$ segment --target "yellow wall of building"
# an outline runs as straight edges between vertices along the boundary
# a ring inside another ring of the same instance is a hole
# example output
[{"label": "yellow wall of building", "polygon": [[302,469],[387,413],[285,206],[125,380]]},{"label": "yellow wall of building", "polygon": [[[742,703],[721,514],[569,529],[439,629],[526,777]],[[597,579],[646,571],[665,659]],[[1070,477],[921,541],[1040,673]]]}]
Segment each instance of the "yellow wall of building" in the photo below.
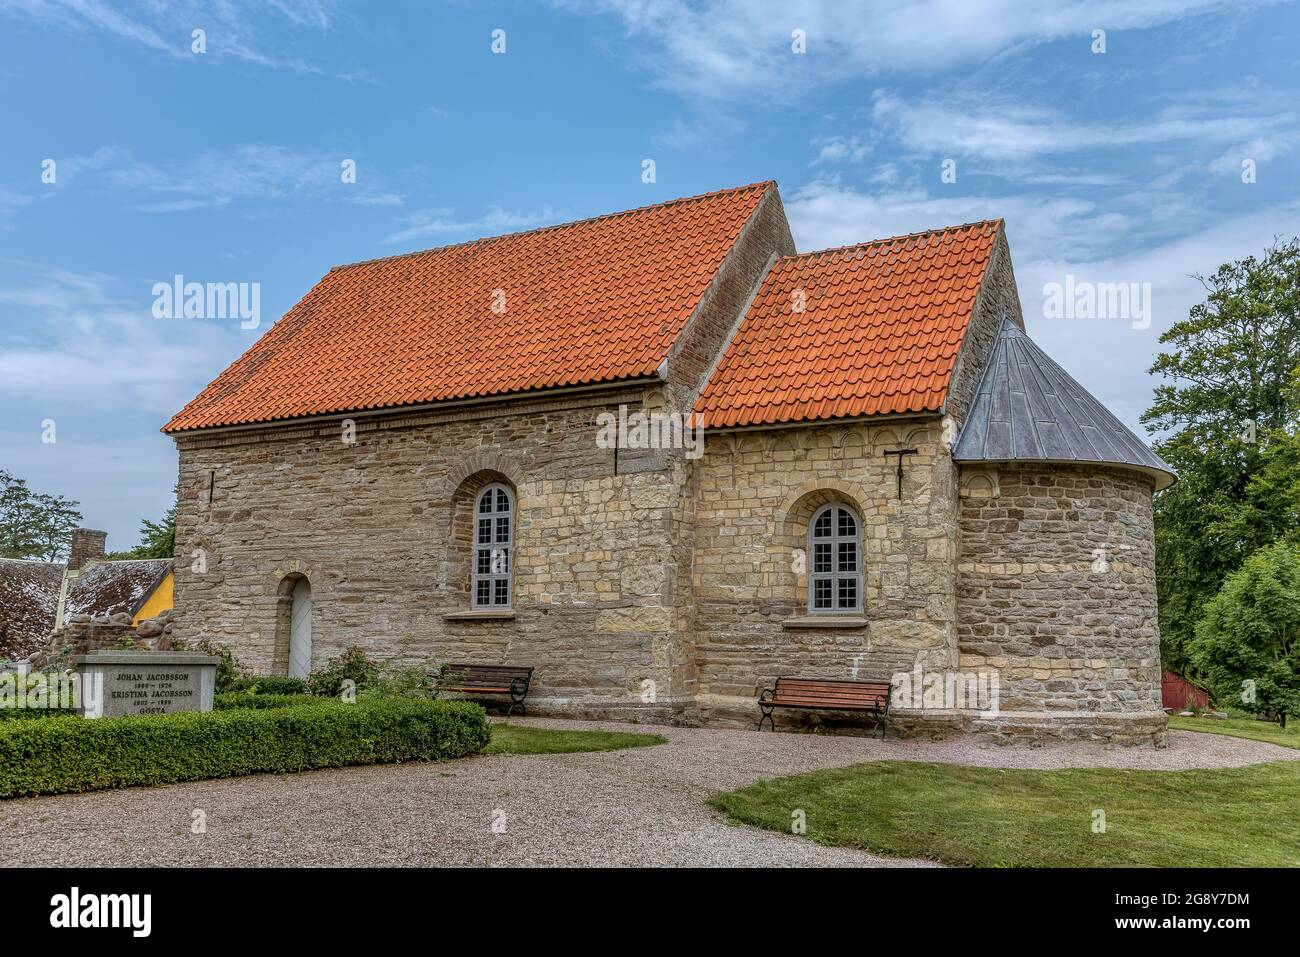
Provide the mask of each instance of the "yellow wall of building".
[{"label": "yellow wall of building", "polygon": [[174,575],[170,570],[135,616],[132,622],[133,626],[138,624],[141,620],[154,617],[164,611],[173,608]]}]

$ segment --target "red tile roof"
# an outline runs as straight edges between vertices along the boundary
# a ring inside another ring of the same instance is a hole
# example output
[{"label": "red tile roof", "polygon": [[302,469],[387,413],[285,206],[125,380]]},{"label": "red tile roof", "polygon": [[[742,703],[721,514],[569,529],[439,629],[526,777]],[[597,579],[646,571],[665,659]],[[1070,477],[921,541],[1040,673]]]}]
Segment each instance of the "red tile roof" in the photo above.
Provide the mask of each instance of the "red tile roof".
[{"label": "red tile roof", "polygon": [[[778,259],[761,285],[739,329],[695,405],[707,428],[783,423],[880,414],[937,411],[942,407],[953,368],[1002,220],[995,220],[886,239],[860,245]],[[802,291],[804,311],[796,309]]]},{"label": "red tile roof", "polygon": [[[776,184],[765,182],[582,221],[335,268],[239,359],[165,425],[166,432],[394,407],[654,375],[761,199]],[[493,313],[495,289],[504,291],[504,312]]]}]

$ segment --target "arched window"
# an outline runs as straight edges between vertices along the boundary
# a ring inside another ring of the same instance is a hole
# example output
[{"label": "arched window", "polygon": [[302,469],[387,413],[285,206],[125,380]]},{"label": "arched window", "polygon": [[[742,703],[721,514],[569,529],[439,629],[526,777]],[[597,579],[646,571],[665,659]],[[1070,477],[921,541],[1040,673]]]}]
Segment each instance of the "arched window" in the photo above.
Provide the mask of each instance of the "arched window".
[{"label": "arched window", "polygon": [[814,515],[809,530],[809,613],[841,613],[861,610],[861,591],[860,522],[855,512],[843,505],[826,505]]},{"label": "arched window", "polygon": [[512,603],[511,569],[513,536],[512,532],[513,500],[509,490],[504,484],[494,483],[484,488],[476,498],[473,567],[473,607],[488,609],[510,608]]}]

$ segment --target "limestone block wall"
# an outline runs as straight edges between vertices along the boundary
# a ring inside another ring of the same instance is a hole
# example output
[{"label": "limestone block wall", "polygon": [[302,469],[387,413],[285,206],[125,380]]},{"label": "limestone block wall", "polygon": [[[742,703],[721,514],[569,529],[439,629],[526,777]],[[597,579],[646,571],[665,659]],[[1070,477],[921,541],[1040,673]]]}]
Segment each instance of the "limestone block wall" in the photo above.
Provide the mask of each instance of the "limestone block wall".
[{"label": "limestone block wall", "polygon": [[1153,488],[1150,479],[1127,471],[1046,466],[962,468],[958,541],[957,638],[962,669],[996,669],[1000,674],[1004,724],[1039,716],[1055,721],[1057,728],[1078,727],[1081,734],[1108,734],[1111,727],[1125,724],[1146,729],[1135,733],[1163,736],[1164,716],[1160,709],[1160,663],[1154,571]]},{"label": "limestone block wall", "polygon": [[[755,698],[778,675],[888,678],[922,661],[927,668],[955,667],[955,564],[956,488],[952,460],[942,443],[939,417],[878,423],[732,432],[709,436],[704,457],[694,464],[695,497],[692,587],[695,610],[694,631],[701,713],[707,721],[755,722]],[[862,518],[863,621],[808,626],[805,570],[808,524],[818,507],[833,500],[850,504]],[[902,501],[897,498],[896,459],[882,453],[901,447],[916,447],[919,453],[906,458]]]},{"label": "limestone block wall", "polygon": [[[209,638],[229,645],[241,660],[263,673],[284,669],[287,658],[280,597],[286,577],[307,577],[313,596],[313,668],[354,644],[379,659],[422,668],[457,659],[537,666],[529,707],[575,710],[640,705],[646,678],[654,682],[658,708],[672,718],[689,692],[694,665],[672,646],[679,595],[676,586],[684,464],[680,452],[657,457],[625,454],[616,475],[614,451],[596,447],[597,416],[624,403],[640,408],[642,389],[537,402],[356,418],[355,443],[343,442],[340,421],[179,437],[181,500],[178,511],[176,589],[180,639]],[[516,491],[514,617],[489,619],[447,617],[469,611],[469,540],[456,532],[477,488],[489,480],[506,482]]]}]

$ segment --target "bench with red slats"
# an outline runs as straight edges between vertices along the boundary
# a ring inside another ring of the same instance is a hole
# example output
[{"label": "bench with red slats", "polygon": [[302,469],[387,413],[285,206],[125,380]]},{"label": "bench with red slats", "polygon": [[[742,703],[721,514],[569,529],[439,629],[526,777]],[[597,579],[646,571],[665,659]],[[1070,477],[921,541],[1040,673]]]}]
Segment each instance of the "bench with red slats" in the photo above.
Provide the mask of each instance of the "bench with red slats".
[{"label": "bench with red slats", "polygon": [[534,668],[529,666],[484,665],[464,663],[448,663],[439,671],[430,674],[431,689],[435,697],[442,692],[455,692],[472,696],[487,695],[509,695],[512,700],[507,713],[508,718],[516,705],[526,715],[524,703]]},{"label": "bench with red slats", "polygon": [[882,741],[887,731],[891,686],[890,681],[778,677],[773,688],[763,690],[758,702],[761,714],[758,730],[762,729],[764,720],[774,732],[773,711],[779,708],[865,712],[874,719],[872,734],[880,728]]}]

